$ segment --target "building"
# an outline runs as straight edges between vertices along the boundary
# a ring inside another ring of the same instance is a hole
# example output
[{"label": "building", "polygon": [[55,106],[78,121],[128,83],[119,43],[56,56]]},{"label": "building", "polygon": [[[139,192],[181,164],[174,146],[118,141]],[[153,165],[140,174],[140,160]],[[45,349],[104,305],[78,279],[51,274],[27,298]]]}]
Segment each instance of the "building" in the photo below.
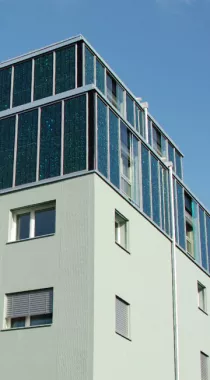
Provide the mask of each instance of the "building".
[{"label": "building", "polygon": [[87,380],[127,379],[166,380],[209,380],[210,330],[210,318],[208,314],[210,302],[210,214],[185,185],[183,179],[183,154],[148,111],[148,105],[136,98],[82,36],[78,36],[0,64],[0,206],[1,214],[0,237],[0,376],[6,380]]}]

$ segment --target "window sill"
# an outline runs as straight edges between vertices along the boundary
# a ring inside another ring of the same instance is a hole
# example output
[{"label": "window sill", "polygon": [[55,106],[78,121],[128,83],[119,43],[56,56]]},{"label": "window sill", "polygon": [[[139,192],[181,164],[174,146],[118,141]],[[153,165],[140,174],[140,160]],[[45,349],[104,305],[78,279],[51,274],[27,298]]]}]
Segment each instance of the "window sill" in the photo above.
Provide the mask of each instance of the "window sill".
[{"label": "window sill", "polygon": [[208,313],[201,308],[199,306],[198,309],[206,315],[208,316]]},{"label": "window sill", "polygon": [[53,325],[51,324],[46,324],[44,325],[29,326],[25,327],[9,328],[1,329],[1,332],[11,331],[24,330],[32,329],[37,328],[49,327]]},{"label": "window sill", "polygon": [[115,332],[116,334],[127,340],[131,342],[132,341],[131,338],[127,337],[116,331]]},{"label": "window sill", "polygon": [[116,241],[115,240],[115,244],[129,254],[131,254],[130,251],[129,251],[121,245]]},{"label": "window sill", "polygon": [[39,238],[44,238],[51,237],[55,235],[55,233],[50,233],[52,234],[48,234],[34,237],[24,239],[11,241],[9,241],[5,244],[11,244],[23,242],[34,240],[41,239]]}]

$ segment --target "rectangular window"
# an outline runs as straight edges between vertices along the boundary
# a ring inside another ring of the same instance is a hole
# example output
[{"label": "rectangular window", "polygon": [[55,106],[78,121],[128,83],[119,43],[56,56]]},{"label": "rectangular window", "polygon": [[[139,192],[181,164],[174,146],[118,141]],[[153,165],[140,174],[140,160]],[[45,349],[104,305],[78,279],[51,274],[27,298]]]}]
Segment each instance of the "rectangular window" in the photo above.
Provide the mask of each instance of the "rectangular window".
[{"label": "rectangular window", "polygon": [[18,64],[14,66],[14,78],[13,97],[13,107],[28,103],[31,101],[31,90],[32,68],[32,61],[30,60],[31,61],[26,61]]},{"label": "rectangular window", "polygon": [[11,82],[11,77],[12,69],[10,66],[9,68],[1,69],[0,72],[0,111],[2,111],[8,109],[10,106],[10,100]]},{"label": "rectangular window", "polygon": [[208,369],[209,363],[208,363],[209,361],[209,357],[205,354],[202,352],[200,352],[201,371],[201,380],[209,380],[209,367]]},{"label": "rectangular window", "polygon": [[118,84],[114,78],[108,73],[107,74],[107,97],[110,102],[122,113],[123,113],[124,108],[123,91],[122,87]]},{"label": "rectangular window", "polygon": [[205,286],[204,286],[200,283],[198,281],[197,285],[198,297],[198,307],[202,310],[206,312],[207,312],[207,308],[206,295],[206,290]]},{"label": "rectangular window", "polygon": [[126,92],[126,114],[128,122],[133,126],[134,126],[134,104],[132,99]]},{"label": "rectangular window", "polygon": [[193,227],[192,208],[192,199],[185,191],[184,195],[185,199],[185,220],[186,238],[186,245],[187,253],[194,257],[194,231]]},{"label": "rectangular window", "polygon": [[115,214],[115,242],[121,246],[126,249],[128,249],[128,220],[116,211]]},{"label": "rectangular window", "polygon": [[157,154],[161,156],[162,156],[162,143],[161,134],[159,130],[153,125],[153,147]]},{"label": "rectangular window", "polygon": [[187,221],[186,222],[186,241],[187,253],[188,253],[192,256],[194,256],[194,252],[193,235],[193,228],[192,224]]},{"label": "rectangular window", "polygon": [[12,225],[10,237],[10,241],[16,241],[23,240],[36,237],[50,235],[55,233],[55,223],[56,215],[55,202],[47,202],[49,203],[39,204],[39,205],[12,211]]},{"label": "rectangular window", "polygon": [[35,59],[35,64],[34,85],[34,100],[37,100],[46,97],[51,96],[53,91],[53,55],[54,54],[50,53]]},{"label": "rectangular window", "polygon": [[124,337],[129,338],[130,338],[129,318],[130,306],[127,302],[117,296],[116,297],[115,302],[116,322],[115,330],[117,334],[119,334]]},{"label": "rectangular window", "polygon": [[70,90],[74,88],[75,88],[75,46],[73,45],[74,46],[69,46],[62,49],[56,51],[56,73],[55,94]]},{"label": "rectangular window", "polygon": [[19,328],[23,328],[25,327],[46,325],[52,324],[53,308],[53,291],[52,287],[47,289],[43,289],[31,291],[17,293],[7,294],[6,297],[7,304],[6,311],[6,329]]},{"label": "rectangular window", "polygon": [[131,192],[132,174],[131,147],[131,134],[127,127],[121,121],[121,189],[130,199],[131,197]]}]

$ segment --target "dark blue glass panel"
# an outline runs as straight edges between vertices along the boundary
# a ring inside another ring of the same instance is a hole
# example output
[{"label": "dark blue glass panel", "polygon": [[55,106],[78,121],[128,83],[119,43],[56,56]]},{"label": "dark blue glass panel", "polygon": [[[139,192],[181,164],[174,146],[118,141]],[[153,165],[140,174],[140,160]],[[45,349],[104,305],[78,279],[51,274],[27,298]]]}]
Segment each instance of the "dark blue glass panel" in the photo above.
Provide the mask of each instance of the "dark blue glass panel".
[{"label": "dark blue glass panel", "polygon": [[158,169],[158,161],[152,154],[151,157],[151,170],[152,190],[152,201],[153,215],[153,219],[156,224],[160,225],[160,199],[159,188]]},{"label": "dark blue glass panel", "polygon": [[182,172],[181,161],[182,159],[179,153],[175,150],[175,154],[176,166],[176,173],[182,180]]},{"label": "dark blue glass panel", "polygon": [[142,169],[142,182],[143,202],[143,210],[147,215],[151,217],[151,207],[150,188],[150,184],[149,165],[149,151],[142,144],[141,149]]},{"label": "dark blue glass panel", "polygon": [[178,229],[179,241],[179,245],[184,249],[186,249],[186,239],[185,224],[185,220],[184,201],[184,195],[183,188],[177,181],[177,199],[178,217]]},{"label": "dark blue glass panel", "polygon": [[50,96],[52,95],[53,87],[53,55],[52,53],[40,57],[35,59],[35,68],[34,89],[34,100],[35,100]]},{"label": "dark blue glass panel", "polygon": [[165,170],[163,170],[163,183],[164,195],[164,199],[165,217],[165,230],[167,234],[170,234],[170,218],[171,210],[170,212],[169,194],[169,181],[168,172]]},{"label": "dark blue glass panel", "polygon": [[150,145],[152,146],[152,124],[150,119],[148,117],[148,140]]},{"label": "dark blue glass panel", "polygon": [[206,216],[206,223],[207,237],[208,253],[208,259],[209,267],[208,269],[210,273],[210,218],[207,214]]},{"label": "dark blue glass panel", "polygon": [[174,206],[175,222],[175,235],[177,244],[179,243],[178,226],[178,220],[177,203],[177,199],[176,182],[174,178],[173,179],[173,183],[174,199]]},{"label": "dark blue glass panel", "polygon": [[48,106],[42,108],[41,113],[41,123],[40,146],[40,152],[39,175],[40,180],[53,177],[60,175],[61,146],[61,103],[58,103]]},{"label": "dark blue glass panel", "polygon": [[170,143],[169,141],[168,143],[168,154],[169,162],[170,160],[173,164],[173,170],[175,173],[175,163],[174,152],[174,148]]},{"label": "dark blue glass panel", "polygon": [[[197,202],[193,201],[195,200],[191,198],[191,207],[192,213],[193,231],[194,249],[194,256],[197,262],[200,264],[201,259],[200,258],[200,249],[199,232],[198,213],[198,206]],[[187,197],[185,197],[185,209],[186,207],[187,201]]]},{"label": "dark blue glass panel", "polygon": [[139,148],[138,150],[139,141],[135,138],[137,137],[133,136],[133,167],[132,186],[132,199],[137,206],[140,206],[140,190],[139,171]]},{"label": "dark blue glass panel", "polygon": [[110,110],[109,113],[109,135],[110,155],[110,180],[115,186],[119,188],[120,184],[119,183],[119,134],[118,119],[116,115]]},{"label": "dark blue glass panel", "polygon": [[96,63],[96,85],[103,94],[105,90],[105,88],[104,67],[98,60],[97,58]]},{"label": "dark blue glass panel", "polygon": [[25,317],[18,317],[16,318],[12,318],[11,321],[11,328],[18,328],[25,327]]},{"label": "dark blue glass panel", "polygon": [[10,106],[10,100],[11,82],[11,71],[12,71],[11,67],[9,68],[8,68],[0,70],[0,111],[2,111],[8,109]]},{"label": "dark blue glass panel", "polygon": [[108,169],[107,156],[108,148],[107,127],[107,108],[105,104],[98,98],[97,101],[97,114],[98,118],[97,129],[97,140],[98,160],[98,169],[106,178],[108,175]]},{"label": "dark blue glass panel", "polygon": [[164,190],[163,173],[164,169],[160,166],[160,189],[161,205],[161,211],[162,225],[162,229],[165,230],[165,214],[164,197]]},{"label": "dark blue glass panel", "polygon": [[55,208],[50,208],[52,209],[39,210],[35,212],[35,236],[41,236],[55,233]]},{"label": "dark blue glass panel", "polygon": [[16,165],[16,183],[15,181],[16,186],[26,183],[34,182],[36,179],[36,172],[37,150],[37,138],[38,116],[38,110],[31,110],[33,111],[26,112],[19,115],[18,126],[17,156]]},{"label": "dark blue glass panel", "polygon": [[133,101],[129,95],[127,93],[126,95],[126,107],[127,119],[129,123],[133,126],[134,126],[134,106]]},{"label": "dark blue glass panel", "polygon": [[30,234],[30,213],[24,213],[26,214],[21,214],[17,216],[17,234],[16,239],[19,240],[23,240],[29,238]]},{"label": "dark blue glass panel", "polygon": [[74,88],[75,88],[75,47],[74,45],[62,49],[57,51],[56,54],[56,86],[55,90],[56,94],[59,93],[70,90]]},{"label": "dark blue glass panel", "polygon": [[83,95],[66,101],[65,104],[64,127],[64,166],[63,168],[64,174],[80,171],[86,169],[86,97],[87,96]]},{"label": "dark blue glass panel", "polygon": [[52,324],[52,314],[43,314],[45,315],[41,315],[31,316],[30,319],[30,326],[37,326],[41,325]]},{"label": "dark blue glass panel", "polygon": [[144,139],[145,137],[145,114],[143,110],[140,110],[139,113],[140,130],[140,134]]},{"label": "dark blue glass panel", "polygon": [[207,252],[207,247],[206,242],[207,244],[206,238],[205,221],[205,216],[204,212],[200,207],[199,209],[199,213],[200,231],[200,239],[201,257],[201,262],[204,269],[208,270]]},{"label": "dark blue glass panel", "polygon": [[31,60],[15,65],[14,70],[14,78],[13,99],[13,107],[23,104],[28,103],[31,101],[31,90],[32,68],[32,62]]},{"label": "dark blue glass panel", "polygon": [[139,117],[140,111],[136,104],[135,105],[135,124],[137,125],[135,125],[137,132],[140,132],[140,122]]},{"label": "dark blue glass panel", "polygon": [[15,129],[15,116],[9,118],[3,119],[0,120],[0,189],[4,189],[7,188],[12,187],[13,177],[13,171],[14,151]]},{"label": "dark blue glass panel", "polygon": [[94,82],[94,56],[86,46],[85,49],[85,83],[86,85],[90,84]]}]

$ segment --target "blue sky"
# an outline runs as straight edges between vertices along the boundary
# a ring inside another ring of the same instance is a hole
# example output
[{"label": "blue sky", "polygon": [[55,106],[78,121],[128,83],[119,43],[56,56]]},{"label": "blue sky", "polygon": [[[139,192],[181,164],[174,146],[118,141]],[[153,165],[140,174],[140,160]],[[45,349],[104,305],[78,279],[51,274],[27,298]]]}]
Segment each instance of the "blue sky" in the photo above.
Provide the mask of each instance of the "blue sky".
[{"label": "blue sky", "polygon": [[63,39],[82,33],[136,95],[149,102],[150,111],[179,147],[184,154],[184,181],[198,198],[210,209],[209,143],[210,137],[210,122],[208,118],[210,99],[210,0],[132,0],[128,1],[70,0],[0,0],[1,22],[0,26],[1,38],[0,61],[4,60]]}]

